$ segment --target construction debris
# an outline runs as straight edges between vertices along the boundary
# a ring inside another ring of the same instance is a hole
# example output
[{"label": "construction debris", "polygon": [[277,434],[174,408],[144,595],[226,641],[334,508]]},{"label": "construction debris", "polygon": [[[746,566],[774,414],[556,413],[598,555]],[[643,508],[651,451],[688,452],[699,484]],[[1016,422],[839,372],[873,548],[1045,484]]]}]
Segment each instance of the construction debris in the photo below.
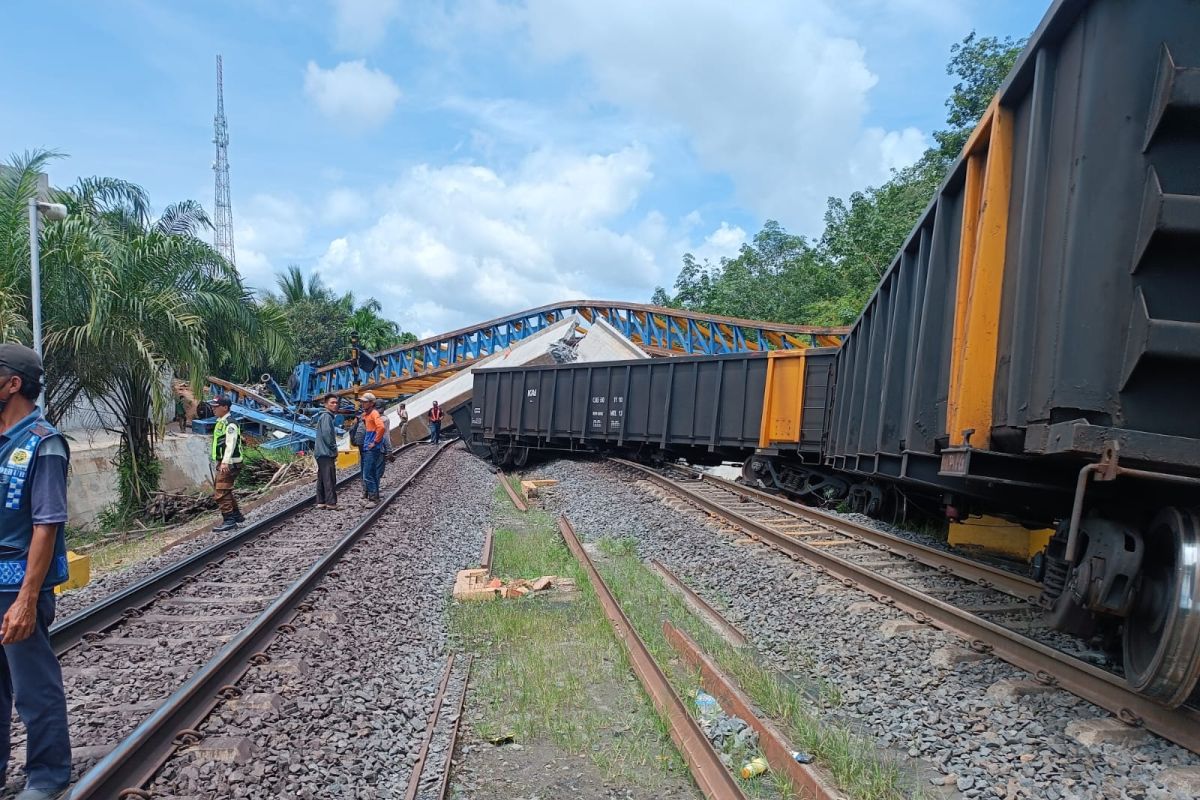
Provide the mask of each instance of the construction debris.
[{"label": "construction debris", "polygon": [[540,488],[556,485],[559,481],[547,479],[532,479],[530,480],[521,480],[521,491],[526,500],[536,497]]},{"label": "construction debris", "polygon": [[487,568],[474,568],[463,570],[457,573],[453,593],[454,600],[463,601],[479,601],[499,599],[516,599],[553,588],[558,588],[568,591],[574,589],[574,582],[554,576],[543,576],[532,581],[525,579],[516,579],[506,583],[498,578],[490,578]]}]

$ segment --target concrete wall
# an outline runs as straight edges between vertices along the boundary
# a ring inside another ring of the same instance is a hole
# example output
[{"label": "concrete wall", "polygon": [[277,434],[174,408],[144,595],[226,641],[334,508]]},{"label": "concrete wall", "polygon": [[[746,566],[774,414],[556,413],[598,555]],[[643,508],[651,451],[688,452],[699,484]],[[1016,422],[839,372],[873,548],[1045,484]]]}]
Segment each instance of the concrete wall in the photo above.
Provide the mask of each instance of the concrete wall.
[{"label": "concrete wall", "polygon": [[[92,443],[72,441],[71,473],[68,488],[69,525],[80,527],[92,526],[103,509],[118,499],[117,470],[113,462],[118,450],[116,442],[98,440]],[[210,479],[209,464],[210,441],[207,437],[194,435],[169,435],[157,445],[158,456],[162,464],[161,487],[170,491],[187,491],[206,485]]]}]

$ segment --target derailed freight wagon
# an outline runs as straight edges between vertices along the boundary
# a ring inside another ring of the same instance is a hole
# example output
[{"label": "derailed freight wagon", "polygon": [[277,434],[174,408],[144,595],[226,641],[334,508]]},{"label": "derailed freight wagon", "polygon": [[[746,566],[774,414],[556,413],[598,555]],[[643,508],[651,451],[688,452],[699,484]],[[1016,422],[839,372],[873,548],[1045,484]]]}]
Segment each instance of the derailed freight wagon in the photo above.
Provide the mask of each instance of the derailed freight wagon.
[{"label": "derailed freight wagon", "polygon": [[[850,497],[862,505],[885,504],[895,487],[932,492],[952,518],[983,511],[1058,530],[1042,560],[1043,602],[1054,626],[1081,634],[1123,631],[1126,678],[1134,687],[1170,706],[1184,701],[1200,676],[1200,352],[1200,4],[1191,0],[1061,0],[1052,7],[964,149],[963,154],[839,350],[824,467],[851,480]],[[778,458],[763,456],[750,465],[755,476],[788,470]]]},{"label": "derailed freight wagon", "polygon": [[498,463],[523,465],[531,449],[621,453],[653,459],[684,458],[699,465],[742,460],[751,452],[785,442],[789,451],[814,462],[820,461],[826,393],[836,350],[825,348],[723,356],[677,357],[647,361],[619,361],[560,366],[525,367],[476,370],[471,405],[471,429],[474,449]]}]

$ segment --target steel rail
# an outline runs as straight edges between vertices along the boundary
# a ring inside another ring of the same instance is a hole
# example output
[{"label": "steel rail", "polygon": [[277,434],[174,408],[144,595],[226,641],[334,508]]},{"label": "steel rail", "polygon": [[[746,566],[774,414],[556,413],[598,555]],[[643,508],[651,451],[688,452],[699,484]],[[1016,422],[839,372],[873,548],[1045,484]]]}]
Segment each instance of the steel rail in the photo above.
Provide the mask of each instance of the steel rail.
[{"label": "steel rail", "polygon": [[774,771],[787,776],[795,787],[803,788],[803,796],[819,800],[843,800],[843,795],[827,783],[813,766],[797,762],[793,756],[792,744],[787,737],[770,719],[760,718],[750,697],[745,694],[734,679],[729,675],[684,631],[665,619],[662,624],[665,638],[689,669],[699,673],[702,687],[716,698],[726,712],[743,720],[758,733],[760,749]]},{"label": "steel rail", "polygon": [[748,646],[749,642],[744,634],[690,587],[676,576],[664,565],[656,559],[650,559],[649,563],[667,585],[682,595],[687,603],[713,626],[728,643],[739,648]]},{"label": "steel rail", "polygon": [[706,736],[689,713],[584,549],[566,516],[559,518],[559,529],[567,546],[585,571],[617,638],[623,643],[633,669],[658,712],[668,724],[671,737],[688,764],[694,779],[705,796],[711,800],[744,800],[745,796],[732,776],[722,763]]},{"label": "steel rail", "polygon": [[1184,707],[1168,709],[1131,690],[1120,677],[989,621],[823,550],[792,538],[758,521],[738,513],[654,471],[647,471],[651,479],[717,516],[725,519],[757,539],[790,557],[827,572],[849,586],[856,586],[876,598],[900,608],[919,622],[931,624],[965,639],[975,649],[990,652],[1009,663],[1113,713],[1128,724],[1140,726],[1193,752],[1200,753],[1200,711]]},{"label": "steel rail", "polygon": [[456,746],[474,659],[474,655],[468,655],[465,670],[463,686],[458,699],[456,714],[449,736],[445,751],[445,758],[439,793],[440,800],[446,800],[449,796],[450,776],[454,751]]},{"label": "steel rail", "polygon": [[411,772],[405,795],[403,800],[415,800],[419,791],[425,763],[440,714],[445,694],[456,658],[455,653],[450,653],[439,684],[418,755]]},{"label": "steel rail", "polygon": [[484,541],[481,551],[480,567],[486,569],[490,570],[493,553],[494,532],[491,527],[486,527]]},{"label": "steel rail", "polygon": [[502,485],[516,509],[521,512],[526,512],[528,508],[527,504],[518,496],[507,479],[507,475],[502,471],[497,473],[500,484]]},{"label": "steel rail", "polygon": [[[99,633],[109,629],[126,618],[132,610],[140,609],[157,598],[161,592],[169,591],[186,582],[211,564],[218,563],[234,554],[237,549],[301,512],[315,502],[315,492],[225,538],[211,544],[197,552],[93,604],[78,611],[52,626],[49,635],[55,653],[60,656],[91,633]],[[357,471],[340,479],[337,485],[341,487],[359,475]],[[417,444],[411,443],[395,450],[396,455]]]},{"label": "steel rail", "polygon": [[254,665],[269,662],[270,656],[264,652],[281,627],[291,622],[302,610],[303,601],[342,557],[375,522],[389,506],[454,440],[449,440],[437,449],[363,519],[210,660],[99,762],[76,782],[68,796],[70,800],[95,800],[135,796],[179,747],[193,743],[198,735],[194,728],[223,700],[241,693],[234,685]]},{"label": "steel rail", "polygon": [[[1036,602],[1041,590],[1040,584],[1030,579],[988,564],[979,562],[898,536],[855,523],[825,511],[801,505],[769,493],[704,473],[697,473],[699,480],[724,490],[734,492],[840,534],[865,541],[883,550],[892,552],[914,562],[973,581],[982,586],[995,589],[1027,602]],[[617,458],[624,465],[647,471],[643,465]]]}]

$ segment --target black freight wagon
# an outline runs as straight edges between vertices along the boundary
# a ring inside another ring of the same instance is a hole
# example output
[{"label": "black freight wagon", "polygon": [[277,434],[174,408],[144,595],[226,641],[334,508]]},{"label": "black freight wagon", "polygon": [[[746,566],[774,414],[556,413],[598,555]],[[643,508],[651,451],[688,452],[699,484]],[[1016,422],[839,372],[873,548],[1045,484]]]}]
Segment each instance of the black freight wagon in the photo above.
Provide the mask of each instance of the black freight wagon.
[{"label": "black freight wagon", "polygon": [[[496,461],[523,463],[529,449],[585,450],[686,458],[701,465],[743,459],[762,444],[769,447],[773,429],[785,431],[783,447],[818,459],[824,427],[825,395],[834,349],[712,356],[476,370],[471,408],[471,430],[475,450],[490,449]],[[802,383],[786,385],[774,375],[792,374],[799,368],[810,374],[809,386],[820,386],[815,406],[803,409]],[[764,403],[775,409],[776,429],[763,428]],[[780,387],[781,397],[767,393],[768,377],[772,386]]]},{"label": "black freight wagon", "polygon": [[[1053,5],[990,106],[934,200],[891,265],[839,350],[824,466],[851,482],[850,500],[878,499],[897,488],[936,496],[953,520],[974,513],[997,513],[1029,525],[1059,527],[1040,565],[1051,624],[1082,634],[1123,631],[1126,676],[1133,686],[1171,706],[1183,702],[1200,676],[1200,364],[1200,3],[1195,0],[1061,0]],[[776,460],[756,460],[759,475]]]}]

